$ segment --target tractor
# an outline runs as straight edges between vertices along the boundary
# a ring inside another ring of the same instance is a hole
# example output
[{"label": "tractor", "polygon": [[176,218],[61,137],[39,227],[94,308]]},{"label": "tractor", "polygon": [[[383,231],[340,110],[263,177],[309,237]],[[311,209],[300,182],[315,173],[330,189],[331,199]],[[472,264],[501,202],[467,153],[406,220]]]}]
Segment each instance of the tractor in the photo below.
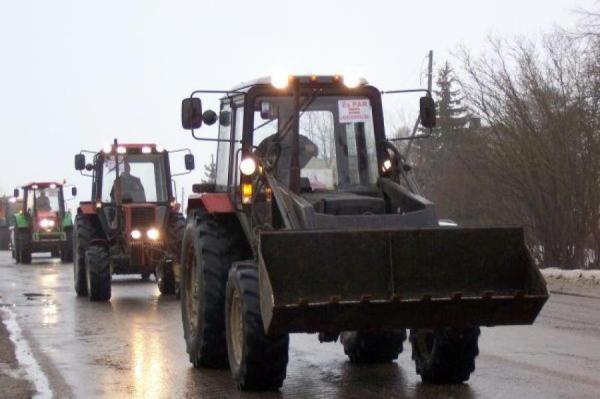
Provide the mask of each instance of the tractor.
[{"label": "tractor", "polygon": [[[216,180],[213,184],[197,184],[188,200],[188,214],[182,250],[181,307],[185,342],[190,361],[196,367],[229,367],[237,386],[243,390],[279,389],[286,376],[290,333],[317,333],[320,342],[340,342],[351,363],[391,362],[399,356],[408,337],[417,372],[424,383],[463,383],[474,372],[481,326],[532,324],[548,297],[546,285],[525,244],[523,228],[517,226],[463,227],[437,218],[434,204],[420,194],[407,159],[385,135],[382,95],[424,91],[418,115],[424,130],[435,127],[435,103],[426,89],[382,91],[353,76],[296,76],[262,78],[230,90],[197,90],[182,101],[182,125],[198,140],[217,141]],[[220,111],[203,110],[201,96],[220,94]],[[218,125],[218,138],[208,138],[197,133],[201,125]]]},{"label": "tractor", "polygon": [[[176,198],[172,176],[191,172],[194,168],[194,156],[187,150],[179,150],[170,152],[188,151],[184,156],[186,172],[171,175],[169,152],[154,144],[121,144],[115,139],[113,144],[105,146],[100,152],[83,151],[75,155],[75,167],[81,174],[92,178],[91,200],[80,202],[75,220],[73,248],[74,258],[74,286],[77,296],[88,296],[91,301],[108,301],[111,297],[112,274],[140,274],[144,281],[154,274],[160,293],[166,295],[177,294],[179,255],[185,221]],[[86,153],[92,156],[92,163],[86,163]]]},{"label": "tractor", "polygon": [[[56,258],[60,257],[62,262],[72,262],[72,255],[73,223],[71,213],[65,206],[63,191],[64,185],[57,182],[33,182],[22,186],[23,194],[22,202],[16,200],[21,196],[18,188],[14,190],[13,197],[16,204],[21,203],[21,209],[13,215],[13,220],[10,227],[11,249],[14,258],[17,263],[30,264],[32,260],[32,253],[45,252],[50,252],[52,257]],[[73,198],[77,193],[76,187],[71,187]]]}]

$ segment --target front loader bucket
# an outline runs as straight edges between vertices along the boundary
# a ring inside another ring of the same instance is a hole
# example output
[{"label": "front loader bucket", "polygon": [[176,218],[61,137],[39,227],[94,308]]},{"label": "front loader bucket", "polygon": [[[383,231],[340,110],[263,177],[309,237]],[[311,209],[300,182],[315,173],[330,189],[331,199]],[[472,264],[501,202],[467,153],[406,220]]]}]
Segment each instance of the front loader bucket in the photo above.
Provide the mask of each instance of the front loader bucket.
[{"label": "front loader bucket", "polygon": [[524,242],[523,230],[519,228],[424,228],[420,229],[332,231],[278,231],[261,233],[259,248],[259,267],[261,290],[261,309],[266,333],[303,332],[413,328],[459,327],[528,324],[532,324],[548,297],[545,281],[532,261]]}]

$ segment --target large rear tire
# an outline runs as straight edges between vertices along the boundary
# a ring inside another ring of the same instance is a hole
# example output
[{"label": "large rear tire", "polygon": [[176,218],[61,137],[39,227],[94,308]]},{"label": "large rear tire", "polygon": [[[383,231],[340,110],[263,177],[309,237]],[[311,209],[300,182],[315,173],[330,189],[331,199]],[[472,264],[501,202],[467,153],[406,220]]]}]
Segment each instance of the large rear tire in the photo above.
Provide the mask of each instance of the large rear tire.
[{"label": "large rear tire", "polygon": [[32,259],[31,246],[31,233],[27,230],[18,230],[19,250],[19,259],[20,263],[25,264],[31,264]]},{"label": "large rear tire", "polygon": [[475,368],[475,359],[479,353],[478,346],[478,339],[481,331],[478,327],[465,329],[444,328],[436,331],[428,330],[411,330],[410,339],[412,350],[412,357],[415,362],[416,373],[420,375],[423,382],[433,384],[457,384],[467,381]]},{"label": "large rear tire", "polygon": [[73,237],[73,247],[72,252],[74,256],[73,262],[74,272],[74,286],[77,296],[87,296],[88,293],[87,288],[86,263],[85,255],[87,250],[90,246],[90,242],[93,236],[94,236],[95,228],[90,218],[80,214],[76,215],[75,227]]},{"label": "large rear tire", "polygon": [[239,390],[274,390],[281,387],[285,378],[288,360],[289,340],[289,334],[285,334],[269,336],[265,334],[262,318],[260,310],[258,272],[257,268],[253,265],[240,264],[231,269],[227,285],[226,308],[226,329],[228,357],[231,372]]},{"label": "large rear tire", "polygon": [[394,331],[362,332],[354,331],[343,332],[340,338],[343,345],[345,354],[347,355],[352,363],[383,363],[390,362],[398,358],[399,354],[403,352],[403,344],[406,339],[406,330],[396,330]]},{"label": "large rear tire", "polygon": [[238,234],[226,220],[218,221],[212,216],[199,211],[198,215],[191,217],[186,226],[182,247],[182,258],[181,305],[184,336],[190,361],[195,367],[222,368],[227,367],[227,354],[225,332],[225,296],[228,273],[233,261],[240,259],[241,246]]},{"label": "large rear tire", "polygon": [[106,301],[110,300],[111,294],[111,277],[109,251],[106,247],[93,245],[86,252],[86,266],[87,290],[89,295],[90,301]]}]

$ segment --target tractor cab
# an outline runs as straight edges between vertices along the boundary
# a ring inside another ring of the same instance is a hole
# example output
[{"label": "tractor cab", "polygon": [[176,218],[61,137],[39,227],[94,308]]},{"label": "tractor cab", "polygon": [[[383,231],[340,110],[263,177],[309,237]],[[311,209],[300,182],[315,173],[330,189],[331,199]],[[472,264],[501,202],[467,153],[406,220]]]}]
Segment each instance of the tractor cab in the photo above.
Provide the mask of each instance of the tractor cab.
[{"label": "tractor cab", "polygon": [[[65,207],[65,200],[63,191],[64,185],[57,182],[34,182],[22,186],[23,193],[21,210],[16,214],[12,242],[16,260],[25,263],[29,263],[32,252],[50,252],[54,258],[60,256],[65,261],[71,261],[71,248],[72,218],[71,214]],[[18,198],[20,194],[20,189],[14,189],[14,198]],[[72,195],[76,196],[76,188],[72,186]]]},{"label": "tractor cab", "polygon": [[[76,291],[78,295],[89,295],[92,300],[106,300],[110,298],[110,277],[113,273],[122,274],[141,274],[144,280],[155,273],[161,293],[175,293],[174,261],[177,257],[177,235],[183,223],[180,206],[177,202],[172,177],[178,175],[171,173],[169,153],[156,144],[120,144],[115,140],[114,144],[107,146],[98,152],[83,151],[75,156],[75,168],[83,174],[92,178],[91,200],[80,203],[76,224],[75,257]],[[180,150],[188,152],[185,157],[187,171],[177,174],[189,173],[194,167],[193,155],[187,150]],[[100,267],[98,280],[86,278],[86,274]],[[86,162],[86,153],[92,155],[91,163]]]}]

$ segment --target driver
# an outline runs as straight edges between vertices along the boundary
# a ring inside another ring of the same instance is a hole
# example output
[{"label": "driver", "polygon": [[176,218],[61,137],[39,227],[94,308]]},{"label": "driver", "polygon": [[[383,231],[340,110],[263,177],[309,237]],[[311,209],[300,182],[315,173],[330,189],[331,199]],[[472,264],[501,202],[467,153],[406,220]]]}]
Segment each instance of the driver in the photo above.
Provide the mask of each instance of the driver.
[{"label": "driver", "polygon": [[111,198],[114,203],[115,201],[114,194],[119,180],[121,191],[121,199],[126,198],[130,198],[132,202],[146,202],[145,191],[140,179],[138,177],[131,175],[129,162],[125,159],[124,164],[124,172],[113,182],[113,186],[111,190]]},{"label": "driver", "polygon": [[47,195],[45,190],[41,190],[39,196],[36,200],[36,209],[39,211],[50,211],[51,207],[50,206],[50,201]]}]

